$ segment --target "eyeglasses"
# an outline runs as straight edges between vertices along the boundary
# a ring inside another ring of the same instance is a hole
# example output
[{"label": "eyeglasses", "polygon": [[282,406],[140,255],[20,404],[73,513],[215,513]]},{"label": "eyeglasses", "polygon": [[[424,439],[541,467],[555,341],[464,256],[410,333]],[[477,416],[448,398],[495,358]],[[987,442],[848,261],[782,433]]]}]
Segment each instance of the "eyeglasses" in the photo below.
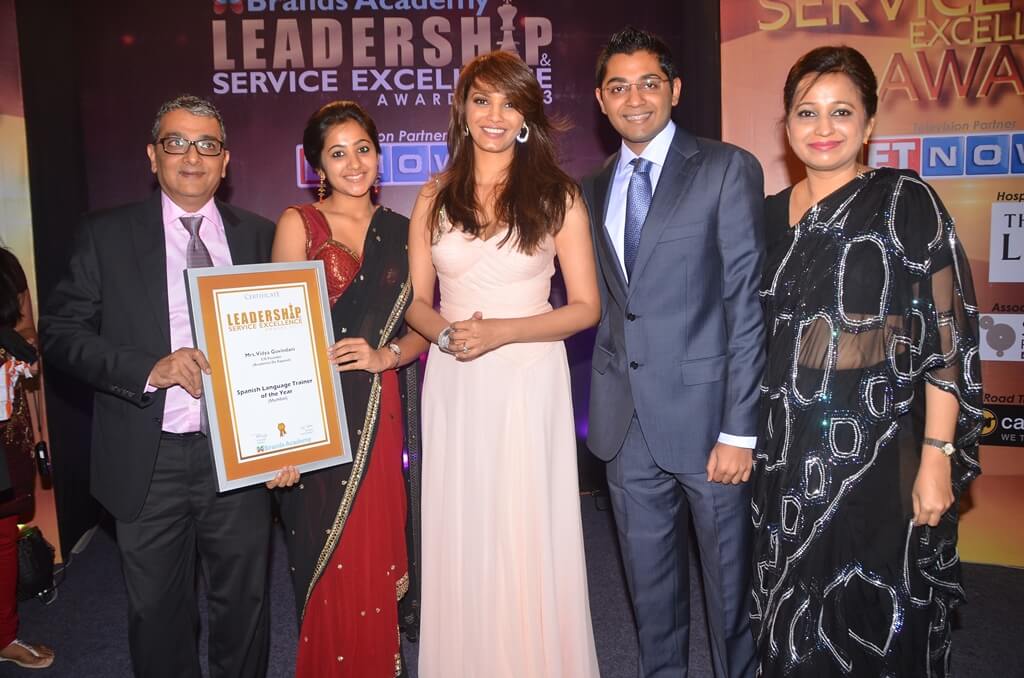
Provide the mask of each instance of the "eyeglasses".
[{"label": "eyeglasses", "polygon": [[663,85],[669,82],[668,80],[652,76],[640,80],[634,83],[622,82],[618,82],[608,85],[603,88],[605,92],[609,97],[616,98],[624,98],[628,96],[631,88],[635,87],[638,93],[642,96],[646,94],[652,94],[660,91]]},{"label": "eyeglasses", "polygon": [[197,153],[203,156],[218,156],[223,152],[225,147],[222,141],[215,139],[209,139],[189,140],[175,136],[170,136],[159,139],[157,142],[167,154],[178,155],[182,155],[187,154],[191,146],[195,146]]}]

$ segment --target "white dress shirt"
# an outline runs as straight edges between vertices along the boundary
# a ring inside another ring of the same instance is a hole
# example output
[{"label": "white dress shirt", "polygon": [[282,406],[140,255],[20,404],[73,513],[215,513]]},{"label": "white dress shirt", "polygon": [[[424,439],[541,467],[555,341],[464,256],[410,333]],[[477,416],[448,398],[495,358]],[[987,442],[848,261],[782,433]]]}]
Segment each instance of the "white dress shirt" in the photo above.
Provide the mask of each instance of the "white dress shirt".
[{"label": "white dress shirt", "polygon": [[[194,348],[191,319],[187,298],[184,271],[187,267],[187,246],[191,235],[180,219],[185,216],[203,216],[199,234],[210,255],[214,266],[230,266],[232,262],[221,215],[212,197],[198,212],[188,212],[176,204],[166,193],[161,193],[161,199],[166,259],[166,274],[168,297],[169,335],[172,352],[181,348]],[[181,386],[173,385],[167,389],[162,425],[162,431],[177,433],[195,432],[201,429],[201,400],[193,397]],[[147,380],[146,393],[157,390]]]},{"label": "white dress shirt", "polygon": [[676,125],[670,119],[665,128],[655,136],[638,156],[623,142],[620,149],[619,157],[610,187],[605,226],[616,253],[622,272],[626,275],[624,259],[624,239],[626,208],[629,182],[633,173],[633,167],[630,163],[637,157],[642,157],[652,163],[649,174],[653,196],[657,189],[659,179],[676,130]]}]

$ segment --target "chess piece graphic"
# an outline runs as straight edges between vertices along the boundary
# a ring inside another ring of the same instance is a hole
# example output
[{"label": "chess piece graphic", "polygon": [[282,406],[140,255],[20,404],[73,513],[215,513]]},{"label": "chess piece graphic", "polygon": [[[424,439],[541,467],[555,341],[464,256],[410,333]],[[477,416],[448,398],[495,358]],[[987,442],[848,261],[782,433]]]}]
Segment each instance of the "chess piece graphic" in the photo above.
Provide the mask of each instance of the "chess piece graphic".
[{"label": "chess piece graphic", "polygon": [[501,20],[500,30],[502,31],[502,38],[497,45],[501,51],[517,52],[517,44],[513,37],[513,33],[515,28],[514,19],[518,11],[517,7],[511,4],[510,0],[504,0],[504,3],[498,7],[497,11]]}]

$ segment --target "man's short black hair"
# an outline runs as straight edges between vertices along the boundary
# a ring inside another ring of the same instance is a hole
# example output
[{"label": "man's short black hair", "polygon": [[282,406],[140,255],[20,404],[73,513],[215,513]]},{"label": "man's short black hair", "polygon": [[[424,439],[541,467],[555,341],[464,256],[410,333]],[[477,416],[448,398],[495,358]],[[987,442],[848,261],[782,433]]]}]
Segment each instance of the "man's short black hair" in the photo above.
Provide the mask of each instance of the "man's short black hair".
[{"label": "man's short black hair", "polygon": [[597,59],[596,76],[596,86],[601,88],[606,74],[607,64],[611,57],[617,54],[632,54],[638,51],[648,51],[657,57],[660,66],[670,81],[678,77],[678,71],[672,57],[671,51],[665,42],[654,33],[628,26],[611,36]]}]

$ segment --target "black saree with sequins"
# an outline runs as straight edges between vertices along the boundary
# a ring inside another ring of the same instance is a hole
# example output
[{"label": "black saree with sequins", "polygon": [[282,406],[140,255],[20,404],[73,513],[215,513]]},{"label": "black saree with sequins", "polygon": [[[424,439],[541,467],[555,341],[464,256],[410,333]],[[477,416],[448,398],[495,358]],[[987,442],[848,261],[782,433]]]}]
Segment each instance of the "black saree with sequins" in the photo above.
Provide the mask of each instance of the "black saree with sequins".
[{"label": "black saree with sequins", "polygon": [[921,455],[926,383],[954,394],[960,403],[951,476],[957,500],[977,473],[982,396],[975,297],[968,263],[950,217],[933,189],[911,171],[881,169],[864,173],[816,205],[792,228],[788,222],[790,188],[766,201],[769,248],[761,294],[769,337],[766,369],[762,387],[761,424],[754,465],[752,513],[755,526],[751,616],[758,647],[759,676],[862,676],[867,677],[946,676],[949,663],[951,610],[964,600],[956,546],[958,511],[955,503],[935,528],[913,526],[911,493]]}]

